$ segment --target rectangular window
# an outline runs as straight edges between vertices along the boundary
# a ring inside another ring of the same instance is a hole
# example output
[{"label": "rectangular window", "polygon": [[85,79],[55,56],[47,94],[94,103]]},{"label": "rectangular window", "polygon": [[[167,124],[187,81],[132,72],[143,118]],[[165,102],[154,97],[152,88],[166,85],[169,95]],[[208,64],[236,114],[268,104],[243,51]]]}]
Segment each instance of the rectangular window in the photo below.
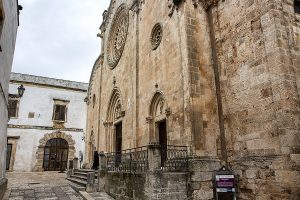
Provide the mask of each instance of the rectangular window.
[{"label": "rectangular window", "polygon": [[53,120],[56,121],[64,121],[62,122],[66,121],[66,105],[61,105],[58,104],[54,105],[54,115]]},{"label": "rectangular window", "polygon": [[8,106],[9,104],[9,108],[8,112],[9,118],[17,118],[18,116],[18,112],[19,100],[17,99],[9,99]]},{"label": "rectangular window", "polygon": [[300,0],[295,0],[294,3],[294,7],[295,13],[300,14]]}]

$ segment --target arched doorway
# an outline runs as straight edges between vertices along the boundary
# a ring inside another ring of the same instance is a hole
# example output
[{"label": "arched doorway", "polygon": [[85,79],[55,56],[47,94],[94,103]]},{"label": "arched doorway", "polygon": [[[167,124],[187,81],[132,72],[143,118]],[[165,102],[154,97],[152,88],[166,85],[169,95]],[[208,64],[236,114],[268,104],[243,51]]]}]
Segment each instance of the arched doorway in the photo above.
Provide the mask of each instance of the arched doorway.
[{"label": "arched doorway", "polygon": [[112,93],[109,103],[107,112],[106,123],[105,121],[104,125],[106,128],[106,136],[107,152],[115,152],[119,155],[120,155],[123,148],[122,142],[123,138],[122,129],[122,121],[125,115],[125,111],[123,110],[123,106],[121,98],[121,94],[118,88],[115,87]]},{"label": "arched doorway", "polygon": [[44,152],[43,169],[46,171],[62,171],[66,170],[67,166],[68,156],[69,146],[67,141],[63,139],[59,138],[55,138],[47,141],[46,146],[45,144]]},{"label": "arched doorway", "polygon": [[149,129],[149,137],[150,143],[158,143],[161,147],[161,164],[163,167],[167,157],[168,134],[167,131],[167,117],[170,113],[170,110],[167,105],[166,101],[162,92],[158,91],[154,94],[154,95],[151,101],[149,109],[149,115],[146,119],[149,126],[148,131]]}]

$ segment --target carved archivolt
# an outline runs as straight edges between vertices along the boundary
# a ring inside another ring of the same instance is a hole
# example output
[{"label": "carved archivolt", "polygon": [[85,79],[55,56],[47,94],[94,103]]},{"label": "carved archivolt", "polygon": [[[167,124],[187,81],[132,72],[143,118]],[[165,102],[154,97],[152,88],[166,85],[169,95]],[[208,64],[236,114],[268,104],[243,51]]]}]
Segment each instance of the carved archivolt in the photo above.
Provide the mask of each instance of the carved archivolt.
[{"label": "carved archivolt", "polygon": [[156,92],[153,97],[151,101],[150,107],[149,110],[149,117],[154,119],[155,118],[160,118],[164,116],[166,116],[170,114],[170,112],[165,99],[162,93],[160,92]]},{"label": "carved archivolt", "polygon": [[129,14],[127,9],[125,5],[123,3],[118,9],[114,18],[112,22],[111,28],[108,40],[107,49],[107,59],[109,66],[113,69],[118,63],[122,55],[126,41],[128,32],[129,20]]},{"label": "carved archivolt", "polygon": [[111,122],[111,123],[116,121],[125,115],[125,110],[124,112],[121,100],[121,95],[118,89],[116,88],[115,87],[111,96],[108,108],[107,115],[107,122]]}]

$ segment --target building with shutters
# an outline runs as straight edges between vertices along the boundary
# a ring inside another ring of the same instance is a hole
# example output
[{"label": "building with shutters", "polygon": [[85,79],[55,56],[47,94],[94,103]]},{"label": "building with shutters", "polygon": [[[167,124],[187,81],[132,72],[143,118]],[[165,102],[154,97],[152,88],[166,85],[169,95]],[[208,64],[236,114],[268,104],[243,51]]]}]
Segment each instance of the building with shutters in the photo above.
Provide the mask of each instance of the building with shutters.
[{"label": "building with shutters", "polygon": [[[86,119],[86,105],[84,101],[87,89],[87,84],[76,82],[16,73],[12,73],[9,88],[9,114],[7,143],[6,169],[9,171],[63,171],[66,169],[68,160],[72,160],[83,152],[83,147],[84,131]],[[23,96],[18,95],[19,89],[23,87]]]}]

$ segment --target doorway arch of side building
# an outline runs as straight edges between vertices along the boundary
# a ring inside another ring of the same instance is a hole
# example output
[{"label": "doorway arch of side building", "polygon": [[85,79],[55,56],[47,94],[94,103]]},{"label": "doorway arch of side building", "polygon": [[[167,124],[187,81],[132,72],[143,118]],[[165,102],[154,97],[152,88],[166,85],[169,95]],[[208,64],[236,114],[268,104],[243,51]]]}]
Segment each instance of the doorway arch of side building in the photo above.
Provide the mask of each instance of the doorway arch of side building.
[{"label": "doorway arch of side building", "polygon": [[44,137],[39,140],[39,145],[36,154],[36,163],[33,171],[61,171],[66,169],[68,160],[73,160],[75,156],[75,142],[72,137],[72,136],[63,132],[52,132],[54,133],[45,134]]}]

